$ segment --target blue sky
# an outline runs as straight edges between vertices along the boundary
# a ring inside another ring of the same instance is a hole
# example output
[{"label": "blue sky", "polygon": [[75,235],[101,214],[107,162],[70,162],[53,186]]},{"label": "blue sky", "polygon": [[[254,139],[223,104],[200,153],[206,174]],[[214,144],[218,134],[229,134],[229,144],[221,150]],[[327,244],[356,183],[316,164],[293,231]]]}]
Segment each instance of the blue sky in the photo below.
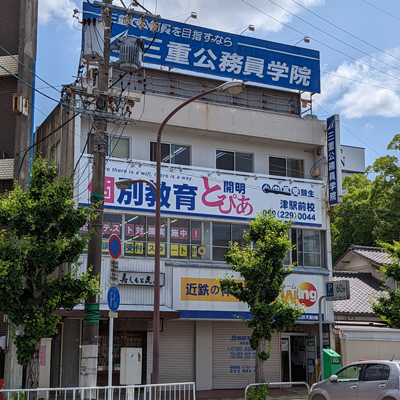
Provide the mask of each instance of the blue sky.
[{"label": "blue sky", "polygon": [[[395,134],[400,133],[399,121],[400,113],[400,45],[399,41],[400,1],[395,0],[183,0],[143,0],[139,2],[150,11],[164,18],[184,22],[193,10],[199,15],[197,21],[192,19],[187,22],[214,29],[240,34],[249,24],[255,25],[255,32],[245,31],[245,35],[293,45],[305,36],[310,37],[310,43],[301,42],[297,45],[320,51],[322,75],[321,95],[314,95],[313,111],[321,120],[335,113],[341,115],[341,144],[365,148],[366,165],[372,164],[375,159],[388,153],[386,147]],[[72,17],[74,8],[82,10],[82,3],[75,0],[39,0],[38,52],[36,70],[37,76],[59,89],[62,84],[72,83],[77,73],[80,52],[81,24]],[[39,125],[58,103],[36,93],[35,125]],[[56,100],[60,99],[60,93],[36,78],[36,87]],[[119,0],[114,0],[113,4],[120,5]],[[126,5],[130,4],[130,0],[123,0]]]}]

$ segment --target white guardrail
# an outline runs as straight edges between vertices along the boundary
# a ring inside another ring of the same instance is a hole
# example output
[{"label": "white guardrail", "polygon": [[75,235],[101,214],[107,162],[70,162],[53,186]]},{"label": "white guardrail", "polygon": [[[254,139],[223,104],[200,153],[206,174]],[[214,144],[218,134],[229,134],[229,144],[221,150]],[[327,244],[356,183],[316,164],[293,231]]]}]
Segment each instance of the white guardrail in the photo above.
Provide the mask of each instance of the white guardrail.
[{"label": "white guardrail", "polygon": [[87,399],[94,400],[196,400],[195,385],[194,381],[187,383],[160,384],[144,385],[114,386],[90,387],[47,388],[27,389],[0,389],[0,392],[3,396],[3,400],[83,400]]},{"label": "white guardrail", "polygon": [[247,400],[247,395],[248,391],[251,387],[258,386],[267,385],[268,387],[275,386],[281,386],[279,387],[291,385],[292,386],[305,386],[307,390],[307,396],[310,392],[310,388],[307,382],[270,382],[268,383],[258,383],[250,384],[246,387],[245,392],[245,400]]}]

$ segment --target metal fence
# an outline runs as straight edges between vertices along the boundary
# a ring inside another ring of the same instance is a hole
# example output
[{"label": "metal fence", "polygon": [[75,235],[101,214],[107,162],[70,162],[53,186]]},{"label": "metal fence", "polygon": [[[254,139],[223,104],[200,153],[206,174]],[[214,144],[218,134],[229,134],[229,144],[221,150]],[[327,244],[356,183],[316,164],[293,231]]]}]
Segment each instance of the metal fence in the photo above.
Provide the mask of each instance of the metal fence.
[{"label": "metal fence", "polygon": [[93,387],[80,387],[58,388],[19,389],[0,389],[0,397],[2,394],[4,400],[82,400],[86,399],[95,400],[196,400],[195,389],[195,382],[180,383],[147,385],[111,386]]}]

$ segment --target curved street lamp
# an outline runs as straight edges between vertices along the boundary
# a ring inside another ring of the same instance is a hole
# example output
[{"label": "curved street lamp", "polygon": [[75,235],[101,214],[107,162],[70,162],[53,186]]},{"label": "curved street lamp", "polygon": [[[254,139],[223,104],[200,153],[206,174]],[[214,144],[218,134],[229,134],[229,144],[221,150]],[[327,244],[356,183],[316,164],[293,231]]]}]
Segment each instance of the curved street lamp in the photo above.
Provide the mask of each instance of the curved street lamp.
[{"label": "curved street lamp", "polygon": [[116,182],[116,187],[121,190],[126,189],[133,184],[139,182],[143,182],[149,184],[155,192],[156,200],[155,209],[156,207],[155,248],[154,273],[155,277],[154,284],[153,338],[153,368],[151,378],[151,384],[159,384],[159,349],[160,305],[160,238],[161,216],[161,201],[160,196],[161,190],[161,137],[165,126],[170,119],[180,110],[190,103],[198,99],[207,95],[218,91],[225,92],[232,96],[240,93],[244,87],[244,83],[240,81],[230,81],[222,84],[217,87],[201,93],[187,100],[170,112],[160,125],[157,136],[156,155],[156,184],[150,181],[141,179],[135,180],[123,180]]}]

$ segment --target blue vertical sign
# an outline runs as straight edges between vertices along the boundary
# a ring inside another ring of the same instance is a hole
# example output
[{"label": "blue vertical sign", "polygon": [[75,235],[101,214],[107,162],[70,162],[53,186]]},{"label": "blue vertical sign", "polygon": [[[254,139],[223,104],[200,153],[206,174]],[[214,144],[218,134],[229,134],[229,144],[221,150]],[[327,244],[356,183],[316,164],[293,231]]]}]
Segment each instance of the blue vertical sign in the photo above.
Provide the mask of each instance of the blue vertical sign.
[{"label": "blue vertical sign", "polygon": [[[281,87],[310,92],[320,93],[320,57],[318,51],[229,33],[163,19],[159,19],[156,34],[150,29],[155,26],[152,18],[145,18],[143,30],[139,29],[136,23],[140,20],[140,15],[131,14],[132,20],[128,28],[124,23],[125,11],[113,9],[112,17],[111,44],[117,44],[118,40],[128,35],[139,37],[144,43],[144,62],[186,70]],[[83,2],[83,18],[101,18],[101,9]],[[118,57],[118,52],[112,51],[111,55]]]},{"label": "blue vertical sign", "polygon": [[327,119],[327,145],[328,167],[328,192],[329,204],[332,205],[338,204],[342,202],[342,194],[341,175],[339,153],[340,142],[339,123],[339,116],[336,114]]}]

